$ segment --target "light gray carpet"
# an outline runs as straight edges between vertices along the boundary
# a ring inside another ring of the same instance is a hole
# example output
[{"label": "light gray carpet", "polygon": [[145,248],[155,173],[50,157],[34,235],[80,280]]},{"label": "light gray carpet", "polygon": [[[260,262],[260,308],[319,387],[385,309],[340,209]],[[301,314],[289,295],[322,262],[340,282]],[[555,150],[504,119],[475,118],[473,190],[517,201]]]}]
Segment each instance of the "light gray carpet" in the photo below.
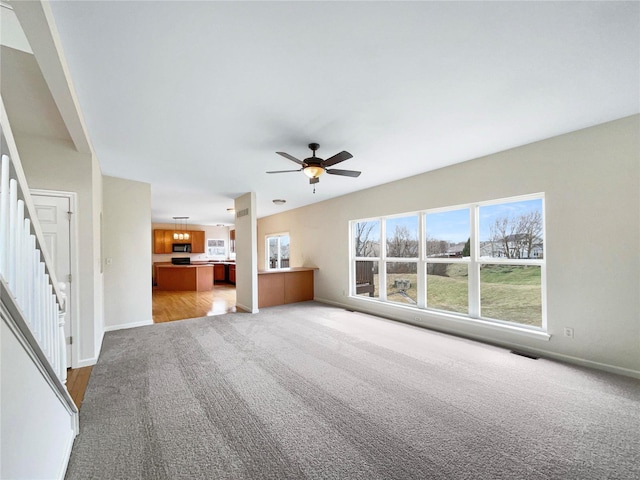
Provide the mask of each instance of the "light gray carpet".
[{"label": "light gray carpet", "polygon": [[161,324],[107,333],[98,364],[94,367],[80,414],[81,434],[76,438],[67,474],[68,479],[469,479],[640,479],[640,381],[543,360],[530,360],[497,348],[362,314],[311,302],[264,309],[257,315],[233,314]]}]

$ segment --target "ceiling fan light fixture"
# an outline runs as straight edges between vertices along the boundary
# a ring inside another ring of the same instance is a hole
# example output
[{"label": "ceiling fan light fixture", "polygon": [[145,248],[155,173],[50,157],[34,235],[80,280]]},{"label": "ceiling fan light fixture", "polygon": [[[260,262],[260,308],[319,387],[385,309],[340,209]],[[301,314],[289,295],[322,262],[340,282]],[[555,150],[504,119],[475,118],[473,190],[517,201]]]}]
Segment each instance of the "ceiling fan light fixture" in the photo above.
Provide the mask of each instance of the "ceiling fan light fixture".
[{"label": "ceiling fan light fixture", "polygon": [[309,165],[303,169],[304,174],[308,177],[311,178],[317,178],[321,176],[324,172],[325,170],[321,166],[315,165]]}]

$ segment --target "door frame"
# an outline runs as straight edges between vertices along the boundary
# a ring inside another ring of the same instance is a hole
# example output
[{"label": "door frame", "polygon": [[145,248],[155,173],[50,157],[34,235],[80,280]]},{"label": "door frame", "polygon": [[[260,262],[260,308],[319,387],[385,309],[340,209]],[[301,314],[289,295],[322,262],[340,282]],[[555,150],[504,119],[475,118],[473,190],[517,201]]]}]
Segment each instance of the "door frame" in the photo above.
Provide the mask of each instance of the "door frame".
[{"label": "door frame", "polygon": [[71,314],[71,326],[70,330],[72,339],[71,348],[71,357],[69,361],[71,368],[78,368],[78,363],[80,346],[79,323],[79,284],[78,255],[77,203],[77,192],[42,189],[30,189],[31,195],[35,195],[65,198],[69,199],[69,211],[71,212],[69,225],[70,259],[70,269],[72,277],[70,284],[71,301],[67,306],[68,310]]}]

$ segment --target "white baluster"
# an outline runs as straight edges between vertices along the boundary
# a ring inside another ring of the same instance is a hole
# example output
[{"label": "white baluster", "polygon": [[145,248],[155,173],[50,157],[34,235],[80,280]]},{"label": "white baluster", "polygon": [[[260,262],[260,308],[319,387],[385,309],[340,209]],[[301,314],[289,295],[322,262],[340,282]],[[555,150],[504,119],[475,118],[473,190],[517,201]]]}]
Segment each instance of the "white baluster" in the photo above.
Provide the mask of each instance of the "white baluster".
[{"label": "white baluster", "polygon": [[39,344],[42,342],[41,336],[40,319],[40,282],[38,281],[39,267],[39,253],[37,249],[33,251],[31,267],[33,281],[32,286],[34,290],[33,305],[33,323],[32,330]]},{"label": "white baluster", "polygon": [[57,372],[57,368],[58,352],[58,347],[59,343],[58,338],[58,328],[57,324],[58,322],[56,311],[56,300],[52,284],[49,284],[48,311],[48,329],[51,333],[50,336],[51,340],[50,361],[51,364]]},{"label": "white baluster", "polygon": [[27,318],[32,331],[35,333],[35,322],[36,310],[35,306],[36,298],[36,291],[34,287],[35,283],[34,261],[33,261],[36,249],[36,240],[35,235],[30,235],[29,240],[28,262],[29,280],[29,302]]},{"label": "white baluster", "polygon": [[17,201],[16,228],[16,249],[15,256],[16,254],[15,292],[14,292],[18,306],[24,313],[24,266],[22,262],[24,246],[23,234],[24,216],[25,206],[24,201],[21,199]]},{"label": "white baluster", "polygon": [[[43,281],[43,271],[41,262],[38,257],[37,270],[37,275],[36,280],[38,287],[38,314],[37,319],[40,336],[40,345],[46,353],[46,333],[44,319],[45,314],[44,305],[44,294],[45,296]],[[40,254],[39,250],[37,254]]]},{"label": "white baluster", "polygon": [[17,193],[18,189],[16,179],[10,179],[9,184],[9,230],[8,235],[9,239],[8,248],[9,257],[8,280],[9,287],[13,296],[15,297],[15,281],[16,259],[16,227],[17,205]]},{"label": "white baluster", "polygon": [[45,336],[45,348],[46,356],[51,359],[52,344],[50,319],[50,305],[49,298],[50,290],[49,277],[46,271],[45,264],[41,263],[43,272],[42,277],[42,282],[44,295],[43,296],[43,306],[44,310],[43,321],[44,322],[43,329]]},{"label": "white baluster", "polygon": [[23,224],[23,250],[21,260],[20,262],[22,266],[23,273],[22,290],[23,288],[24,301],[23,312],[28,325],[31,325],[30,309],[31,299],[31,290],[30,286],[31,276],[30,261],[31,255],[30,220],[25,217]]},{"label": "white baluster", "polygon": [[8,275],[8,233],[9,211],[9,157],[6,155],[2,155],[0,174],[0,275],[6,279]]},{"label": "white baluster", "polygon": [[66,285],[64,282],[59,282],[58,286],[60,295],[60,304],[58,312],[59,344],[60,357],[59,366],[59,377],[62,383],[66,385],[67,375],[66,341],[64,328],[65,324],[65,319],[67,308]]}]

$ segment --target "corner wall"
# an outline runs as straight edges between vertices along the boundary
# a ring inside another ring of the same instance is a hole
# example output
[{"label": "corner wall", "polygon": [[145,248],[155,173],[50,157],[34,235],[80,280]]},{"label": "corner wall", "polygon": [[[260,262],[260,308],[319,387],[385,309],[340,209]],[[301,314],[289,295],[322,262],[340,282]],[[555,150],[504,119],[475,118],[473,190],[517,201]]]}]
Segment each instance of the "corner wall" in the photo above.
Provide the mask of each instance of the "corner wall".
[{"label": "corner wall", "polygon": [[[640,377],[640,294],[640,114],[622,119],[412,177],[258,220],[258,245],[262,243],[266,234],[284,231],[290,232],[292,266],[316,266],[315,299],[513,348],[523,348],[556,358],[633,376]],[[547,268],[547,321],[550,340],[545,341],[469,321],[452,321],[423,310],[393,308],[379,302],[342,296],[349,288],[348,222],[355,219],[484,201],[538,192],[545,192]],[[563,327],[573,327],[574,339],[562,336]],[[262,248],[258,248],[259,262],[264,263]]]},{"label": "corner wall", "polygon": [[151,184],[106,176],[103,179],[103,193],[104,203],[102,237],[102,262],[104,274],[104,322],[106,331],[152,324],[152,290],[150,273],[151,269],[151,252],[149,248],[151,241],[151,233],[149,227],[151,223]]}]

